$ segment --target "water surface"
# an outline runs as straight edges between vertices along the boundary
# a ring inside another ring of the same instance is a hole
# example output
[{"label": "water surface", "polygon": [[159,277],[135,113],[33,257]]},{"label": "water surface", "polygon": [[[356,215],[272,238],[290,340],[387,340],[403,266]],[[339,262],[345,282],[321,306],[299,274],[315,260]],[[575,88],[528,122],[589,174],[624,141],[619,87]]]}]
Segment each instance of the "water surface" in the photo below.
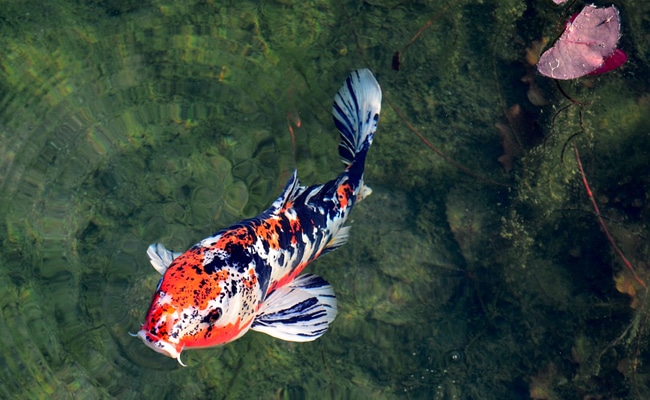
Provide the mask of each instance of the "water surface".
[{"label": "water surface", "polygon": [[[621,46],[630,56],[626,66],[609,74],[562,83],[564,91],[583,106],[572,104],[551,81],[537,75],[525,57],[534,40],[557,38],[566,19],[583,5],[560,7],[549,1],[490,0],[449,2],[407,1],[104,1],[7,2],[0,9],[0,393],[13,398],[343,398],[480,399],[647,398],[649,301],[641,284],[650,281],[648,254],[650,125],[649,64],[650,5],[640,1],[616,1],[623,19]],[[385,92],[379,129],[367,163],[366,180],[375,192],[354,210],[350,242],[307,268],[330,281],[339,298],[339,315],[326,335],[312,343],[287,343],[253,332],[224,347],[182,353],[187,368],[154,352],[128,334],[138,331],[159,277],[149,264],[144,251],[152,241],[180,251],[220,228],[263,211],[280,192],[294,167],[305,184],[321,183],[336,176],[344,168],[337,158],[337,135],[329,113],[333,97],[350,70],[371,67]],[[610,233],[639,278],[637,282],[602,231],[577,167],[574,145]],[[546,103],[528,95],[531,80]],[[400,71],[391,68],[394,52],[400,51]],[[429,28],[407,46],[416,33],[430,22]],[[512,162],[497,161],[504,153]]]}]

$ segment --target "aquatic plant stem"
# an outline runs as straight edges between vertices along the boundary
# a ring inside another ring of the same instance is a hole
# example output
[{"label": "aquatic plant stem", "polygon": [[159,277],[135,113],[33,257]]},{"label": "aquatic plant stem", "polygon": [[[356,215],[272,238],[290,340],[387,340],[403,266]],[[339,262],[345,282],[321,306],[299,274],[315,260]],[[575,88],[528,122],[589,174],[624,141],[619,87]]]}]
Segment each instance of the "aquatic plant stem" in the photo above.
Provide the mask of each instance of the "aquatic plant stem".
[{"label": "aquatic plant stem", "polygon": [[395,71],[399,71],[401,62],[401,57],[410,46],[417,41],[424,31],[428,29],[433,23],[443,16],[452,3],[453,1],[449,0],[442,9],[439,13],[432,18],[421,28],[418,31],[408,43],[400,50],[394,52],[392,63],[392,66]]},{"label": "aquatic plant stem", "polygon": [[[292,112],[288,113],[286,119],[287,119],[287,123],[288,129],[290,133],[292,145],[292,151],[294,167],[297,165],[296,148],[296,142],[295,135],[292,123]],[[300,121],[298,118],[296,126],[298,129],[300,126]]]},{"label": "aquatic plant stem", "polygon": [[415,43],[425,30],[426,30],[436,21],[443,16],[452,3],[451,0],[446,3],[442,9],[437,15],[432,18],[421,28],[418,31],[413,37],[403,48],[401,52],[402,54],[414,43]]},{"label": "aquatic plant stem", "polygon": [[647,287],[643,280],[638,276],[630,262],[625,256],[616,243],[609,231],[600,212],[586,177],[581,161],[577,146],[574,142],[573,147],[576,160],[581,176],[582,180],[599,222],[608,240],[613,248],[633,275],[634,279],[645,289]]},{"label": "aquatic plant stem", "polygon": [[[398,116],[402,120],[409,130],[416,134],[423,143],[442,158],[448,163],[467,174],[490,184],[505,187],[510,187],[511,185],[493,180],[475,172],[469,168],[455,161],[444,153],[425,138],[409,121],[394,103],[390,99],[388,95],[384,92],[384,99]],[[359,38],[355,30],[352,27],[351,32],[355,39],[356,46],[362,60],[367,68],[372,69],[374,68],[369,62],[365,55],[365,52],[359,41]],[[428,24],[418,32],[414,38],[409,42],[405,48],[411,45],[430,24]],[[350,21],[349,16],[346,15],[349,25],[353,26]],[[437,17],[432,20],[432,24]],[[450,2],[445,7],[449,6]]]},{"label": "aquatic plant stem", "polygon": [[454,160],[448,156],[426,139],[423,134],[418,131],[408,120],[391,100],[385,94],[384,98],[385,100],[397,115],[404,123],[409,130],[416,134],[417,137],[428,147],[435,153],[448,163],[467,174],[490,184],[505,187],[509,187],[509,185],[504,183],[498,182],[476,172]]}]

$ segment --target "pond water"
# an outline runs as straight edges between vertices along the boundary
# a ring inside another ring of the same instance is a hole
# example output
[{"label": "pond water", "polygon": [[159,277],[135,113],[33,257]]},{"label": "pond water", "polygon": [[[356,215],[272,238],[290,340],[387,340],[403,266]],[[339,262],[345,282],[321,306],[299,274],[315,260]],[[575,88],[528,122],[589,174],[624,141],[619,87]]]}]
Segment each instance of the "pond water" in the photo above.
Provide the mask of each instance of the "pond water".
[{"label": "pond water", "polygon": [[[0,398],[195,398],[252,399],[334,398],[485,399],[648,398],[650,306],[645,287],[650,280],[650,135],[650,2],[615,1],[621,13],[621,47],[629,61],[616,71],[559,84],[536,73],[533,63],[541,50],[561,34],[566,20],[585,5],[580,1],[558,7],[551,0],[415,1],[266,0],[262,1],[8,1],[0,11]],[[332,98],[350,71],[361,67],[373,70],[385,92],[382,113],[364,178],[374,192],[352,212],[349,243],[306,267],[331,282],[338,299],[339,314],[328,332],[315,342],[291,344],[253,331],[226,346],[183,352],[184,367],[150,349],[128,334],[139,330],[159,278],[147,260],[146,246],[157,241],[178,252],[223,227],[263,211],[278,196],[295,167],[304,184],[324,183],[344,170],[337,156],[338,135],[330,116]]]}]

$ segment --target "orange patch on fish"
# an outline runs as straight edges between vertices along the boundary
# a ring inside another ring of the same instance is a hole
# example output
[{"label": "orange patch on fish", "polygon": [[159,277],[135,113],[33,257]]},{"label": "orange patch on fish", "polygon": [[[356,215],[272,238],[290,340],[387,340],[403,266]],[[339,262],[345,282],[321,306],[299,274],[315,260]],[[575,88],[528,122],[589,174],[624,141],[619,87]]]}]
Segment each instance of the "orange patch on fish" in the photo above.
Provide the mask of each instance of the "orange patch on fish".
[{"label": "orange patch on fish", "polygon": [[[165,321],[166,318],[174,312],[174,308],[168,304],[164,304],[156,309],[154,313],[148,317],[150,321],[154,324],[158,321]],[[166,320],[167,324],[161,324],[158,330],[159,335],[168,335],[167,325],[168,327],[172,321],[167,321]]]},{"label": "orange patch on fish", "polygon": [[[193,336],[187,335],[183,338],[183,345],[186,347],[209,347],[226,343],[236,338],[241,333],[241,319],[239,316],[234,322],[221,326],[214,326],[202,331],[198,334]],[[248,325],[251,321],[247,321],[244,325]]]},{"label": "orange patch on fish", "polygon": [[215,273],[215,275],[214,279],[217,281],[224,281],[228,279],[229,275],[229,271],[224,269],[225,270],[220,270]]},{"label": "orange patch on fish", "polygon": [[224,233],[216,244],[217,248],[225,248],[227,245],[232,244],[244,246],[251,246],[254,242],[254,238],[246,227],[237,227],[225,233]]},{"label": "orange patch on fish", "polygon": [[298,238],[297,235],[301,233],[302,229],[300,222],[300,220],[296,218],[297,219],[291,219],[289,220],[290,226],[290,241],[291,245],[295,246],[298,242]]},{"label": "orange patch on fish", "polygon": [[280,210],[282,212],[284,212],[292,207],[293,207],[293,201],[287,201],[282,207]]},{"label": "orange patch on fish", "polygon": [[353,192],[351,186],[347,182],[343,184],[342,184],[338,187],[336,192],[337,194],[337,198],[339,203],[339,207],[342,209],[347,207],[350,198]]},{"label": "orange patch on fish", "polygon": [[280,249],[280,232],[282,232],[282,228],[280,222],[278,218],[270,218],[263,221],[256,229],[256,235],[265,239],[271,249]]}]

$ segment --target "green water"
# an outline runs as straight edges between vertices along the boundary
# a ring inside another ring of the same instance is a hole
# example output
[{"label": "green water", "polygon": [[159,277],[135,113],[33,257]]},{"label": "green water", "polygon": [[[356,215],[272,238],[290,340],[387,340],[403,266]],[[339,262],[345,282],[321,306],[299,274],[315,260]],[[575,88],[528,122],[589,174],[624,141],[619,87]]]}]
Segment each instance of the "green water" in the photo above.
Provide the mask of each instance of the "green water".
[{"label": "green water", "polygon": [[[577,167],[573,146],[577,147],[605,222],[641,280],[650,283],[650,93],[649,55],[650,2],[618,0],[623,22],[621,46],[631,58],[621,70],[562,84],[565,91],[583,104],[555,113],[569,103],[549,79],[533,78],[549,104],[535,107],[527,98],[525,48],[544,35],[554,40],[566,19],[583,5],[565,9],[543,0],[423,1],[89,1],[3,1],[0,7],[0,398],[135,398],[290,399],[299,398],[516,399],[648,398],[650,303],[601,230]],[[144,251],[154,241],[179,251],[224,226],[263,211],[280,192],[294,167],[307,185],[334,178],[344,168],[337,158],[337,135],[329,113],[334,94],[351,69],[369,66],[377,75],[385,94],[379,129],[366,167],[366,180],[375,192],[354,210],[350,242],[307,268],[330,281],[339,299],[339,315],[326,335],[312,343],[287,343],[253,332],[224,347],[183,352],[187,367],[154,352],[128,334],[138,330],[159,277],[149,264]],[[523,146],[507,174],[497,159],[503,152],[495,123],[507,124],[506,111],[518,103],[528,116],[509,126]],[[446,156],[435,154],[409,128],[409,124]],[[394,51],[402,50],[400,72],[390,68]],[[434,18],[429,28],[404,51],[416,32]]]}]

